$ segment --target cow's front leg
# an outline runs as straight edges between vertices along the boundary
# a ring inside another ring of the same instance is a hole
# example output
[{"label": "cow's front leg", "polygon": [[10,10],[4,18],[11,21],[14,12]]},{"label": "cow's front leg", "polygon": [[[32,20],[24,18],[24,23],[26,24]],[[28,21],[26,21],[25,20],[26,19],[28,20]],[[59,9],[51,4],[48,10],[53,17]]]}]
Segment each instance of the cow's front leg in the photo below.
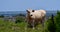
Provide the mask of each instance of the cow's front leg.
[{"label": "cow's front leg", "polygon": [[31,24],[34,30],[35,28],[34,29],[35,25],[35,23],[34,25],[35,21],[36,20],[32,20],[32,24]]}]

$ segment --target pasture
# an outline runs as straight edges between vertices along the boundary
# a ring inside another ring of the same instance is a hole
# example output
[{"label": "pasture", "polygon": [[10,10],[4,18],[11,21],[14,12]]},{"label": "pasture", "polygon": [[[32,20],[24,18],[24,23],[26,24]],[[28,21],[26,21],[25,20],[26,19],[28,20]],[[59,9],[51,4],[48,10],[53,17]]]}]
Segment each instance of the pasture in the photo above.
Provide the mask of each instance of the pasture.
[{"label": "pasture", "polygon": [[43,32],[43,28],[40,23],[39,25],[38,25],[34,28],[36,29],[29,28],[27,27],[27,23],[23,21],[25,20],[21,19],[22,20],[24,20],[20,23],[16,23],[12,21],[5,21],[2,19],[0,19],[0,32]]},{"label": "pasture", "polygon": [[[35,29],[30,28],[26,26],[29,25],[25,22],[25,18],[24,17],[17,17],[17,20],[20,20],[21,22],[15,23],[14,21],[5,21],[6,20],[0,19],[0,32],[50,32],[55,30],[55,32],[59,32],[60,31],[60,12],[57,12],[57,15],[54,17],[54,22],[55,24],[52,23],[52,20],[50,16],[49,19],[44,22],[44,27],[42,27],[42,25],[40,24],[37,25],[35,28]],[[51,28],[51,29],[50,28]],[[56,30],[55,29],[56,29]]]}]

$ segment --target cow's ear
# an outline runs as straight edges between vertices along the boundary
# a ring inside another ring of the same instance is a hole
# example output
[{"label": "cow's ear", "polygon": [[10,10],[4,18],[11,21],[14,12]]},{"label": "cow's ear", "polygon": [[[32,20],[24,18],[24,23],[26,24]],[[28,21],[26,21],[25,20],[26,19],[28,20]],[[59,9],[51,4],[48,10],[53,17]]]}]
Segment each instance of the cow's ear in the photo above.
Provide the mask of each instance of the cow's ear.
[{"label": "cow's ear", "polygon": [[29,14],[31,12],[27,10],[26,10]]},{"label": "cow's ear", "polygon": [[34,10],[31,11],[34,12]]}]

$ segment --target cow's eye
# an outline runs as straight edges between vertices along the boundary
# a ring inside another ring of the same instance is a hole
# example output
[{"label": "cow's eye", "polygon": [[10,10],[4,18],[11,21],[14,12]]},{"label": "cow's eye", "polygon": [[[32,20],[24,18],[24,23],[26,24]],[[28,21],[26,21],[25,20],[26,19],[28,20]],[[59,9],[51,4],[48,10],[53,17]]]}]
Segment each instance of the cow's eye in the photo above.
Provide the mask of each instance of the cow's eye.
[{"label": "cow's eye", "polygon": [[34,10],[31,11],[34,12]]}]

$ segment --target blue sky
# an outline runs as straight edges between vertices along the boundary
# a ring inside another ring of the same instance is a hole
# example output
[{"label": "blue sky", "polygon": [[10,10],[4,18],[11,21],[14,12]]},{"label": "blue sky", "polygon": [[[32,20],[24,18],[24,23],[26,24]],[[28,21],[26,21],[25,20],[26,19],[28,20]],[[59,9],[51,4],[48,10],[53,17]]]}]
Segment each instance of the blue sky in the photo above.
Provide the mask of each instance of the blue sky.
[{"label": "blue sky", "polygon": [[0,11],[25,11],[27,9],[31,8],[32,9],[36,9],[34,10],[39,9],[52,10],[60,10],[60,0],[0,0]]}]

